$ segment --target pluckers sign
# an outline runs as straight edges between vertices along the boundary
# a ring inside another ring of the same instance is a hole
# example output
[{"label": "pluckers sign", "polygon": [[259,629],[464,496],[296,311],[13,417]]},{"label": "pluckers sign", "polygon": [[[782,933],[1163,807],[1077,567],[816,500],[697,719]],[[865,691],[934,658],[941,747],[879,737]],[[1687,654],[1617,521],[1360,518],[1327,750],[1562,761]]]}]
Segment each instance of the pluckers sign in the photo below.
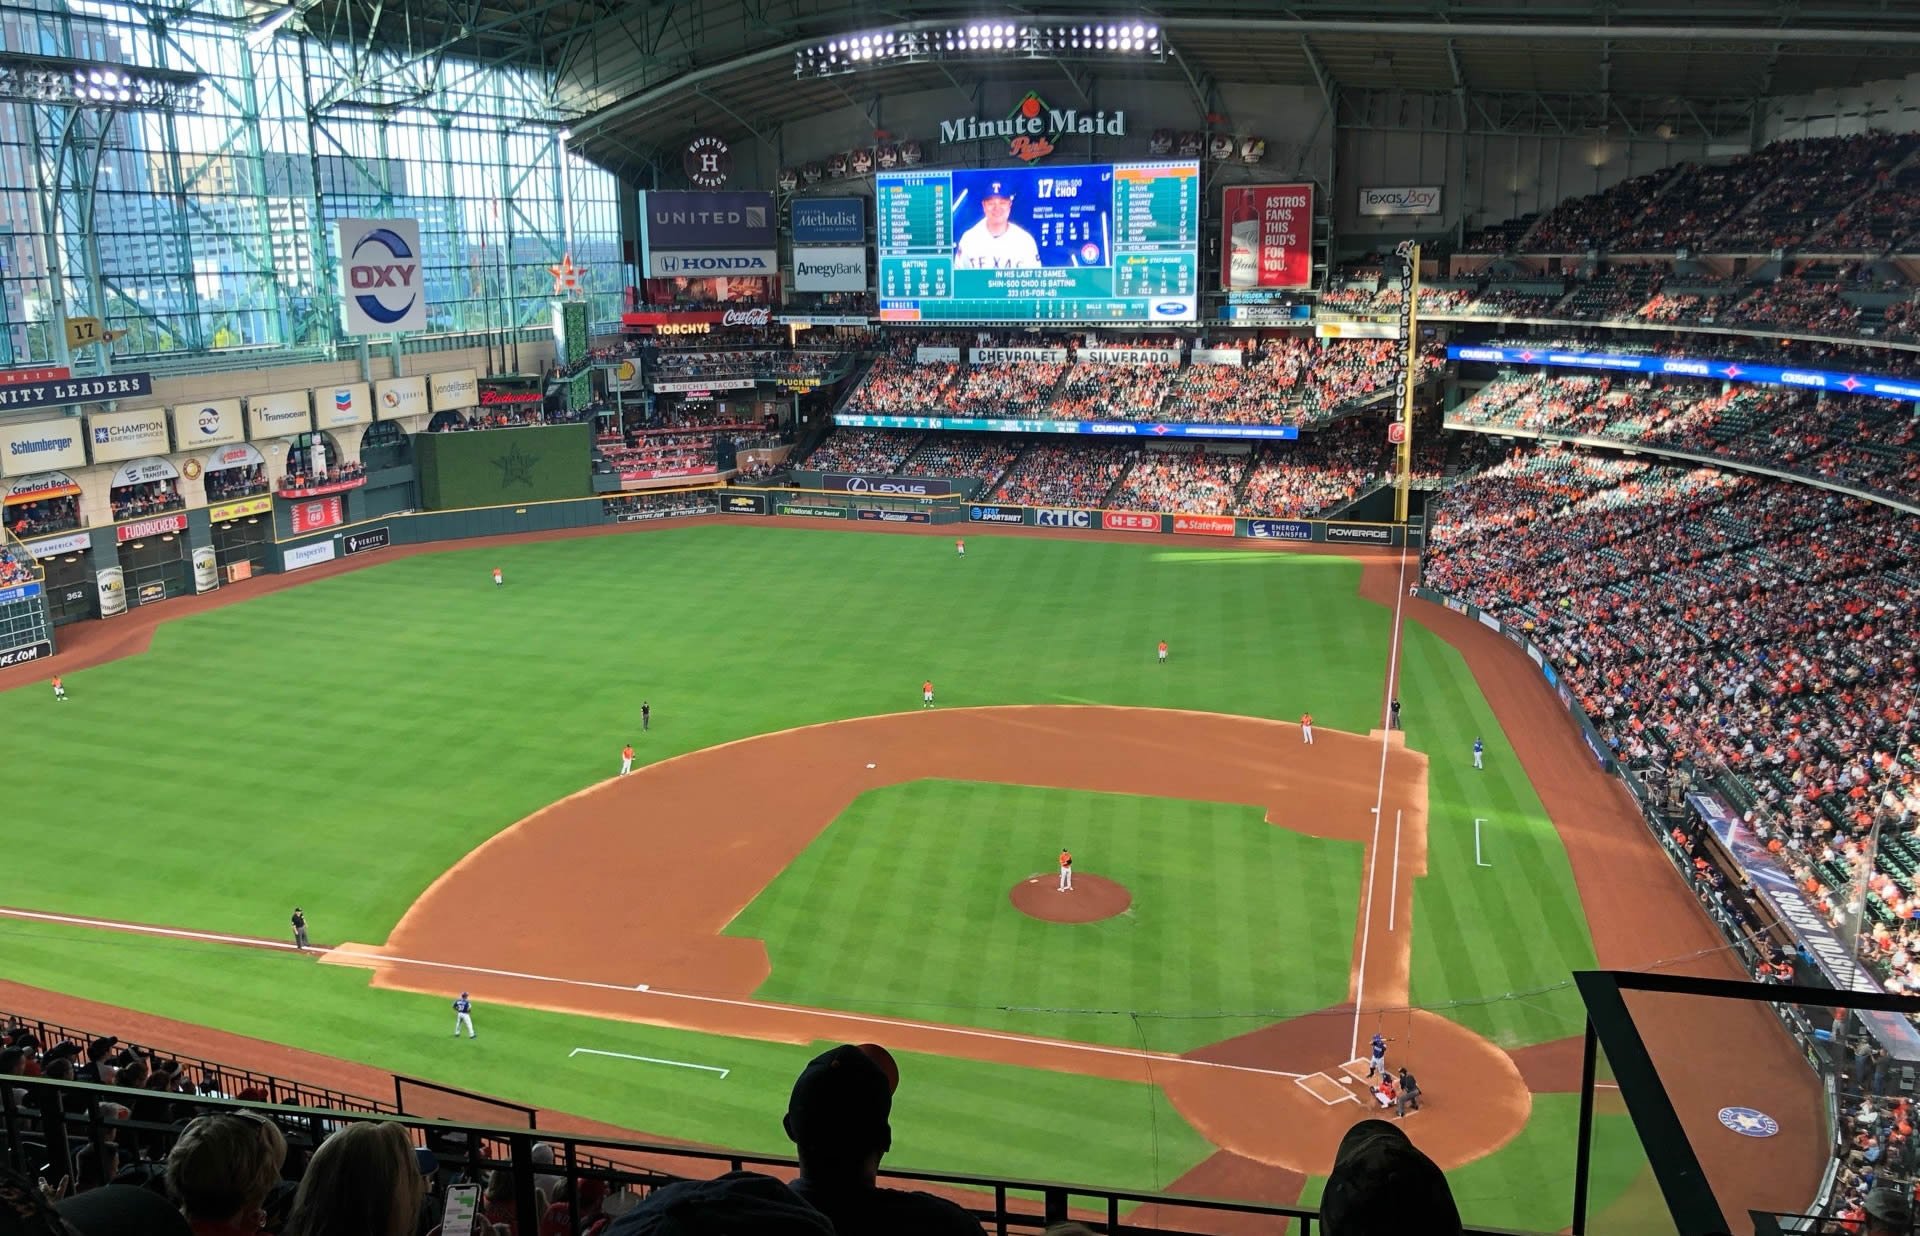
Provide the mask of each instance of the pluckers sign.
[{"label": "pluckers sign", "polygon": [[1083,113],[1075,109],[1057,109],[1049,107],[1036,92],[1028,92],[1004,119],[995,120],[967,117],[941,121],[940,142],[946,144],[1005,139],[1009,142],[1009,155],[1023,161],[1032,162],[1053,153],[1057,138],[1072,136],[1125,137],[1125,111]]}]

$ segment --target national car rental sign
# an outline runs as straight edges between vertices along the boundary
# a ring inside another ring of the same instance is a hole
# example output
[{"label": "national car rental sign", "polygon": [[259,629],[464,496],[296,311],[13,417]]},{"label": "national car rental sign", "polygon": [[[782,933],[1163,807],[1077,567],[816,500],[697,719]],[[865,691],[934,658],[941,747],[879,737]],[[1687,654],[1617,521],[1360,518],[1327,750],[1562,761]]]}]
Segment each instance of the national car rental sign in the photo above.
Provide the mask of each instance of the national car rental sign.
[{"label": "national car rental sign", "polygon": [[337,222],[342,285],[341,290],[344,334],[371,335],[426,330],[427,324],[418,221],[411,219],[342,219]]}]

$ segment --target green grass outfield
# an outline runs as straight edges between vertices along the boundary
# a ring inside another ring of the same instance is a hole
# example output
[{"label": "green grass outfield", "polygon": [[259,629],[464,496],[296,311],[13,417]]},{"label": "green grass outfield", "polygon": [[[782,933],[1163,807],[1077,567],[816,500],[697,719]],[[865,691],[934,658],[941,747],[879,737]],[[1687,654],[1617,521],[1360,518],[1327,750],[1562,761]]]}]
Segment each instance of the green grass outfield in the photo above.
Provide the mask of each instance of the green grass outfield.
[{"label": "green grass outfield", "polygon": [[[1093,702],[1294,718],[1307,709],[1331,729],[1371,729],[1384,677],[1391,613],[1357,598],[1358,565],[1343,558],[1220,550],[1177,541],[1114,543],[984,535],[957,561],[947,540],[739,524],[434,553],[401,559],[161,625],[150,654],[66,676],[72,701],[55,706],[43,684],[0,694],[8,778],[0,904],[277,938],[293,903],[307,908],[316,939],[378,941],[431,880],[485,838],[542,805],[613,773],[620,743],[634,738],[642,762],[788,726],[918,707],[918,683],[932,676],[945,705]],[[1442,641],[1410,625],[1401,652],[1409,743],[1432,754],[1432,871],[1416,888],[1415,997],[1512,1046],[1577,1032],[1568,972],[1594,960],[1565,855],[1463,663]],[[144,944],[0,923],[9,976],[464,1085],[432,1018],[424,1030],[403,996],[366,990],[363,976],[267,955],[218,961],[219,993],[172,965],[120,964],[101,982],[102,955],[147,956]],[[502,1046],[487,1073],[492,1091],[682,1136],[639,1113],[682,1110],[660,1078],[581,1082],[578,1100],[552,1093],[560,1066]],[[1125,1157],[1078,1156],[1079,1132],[1035,1161],[990,1119],[980,1149],[943,1163],[1107,1182]],[[1074,1128],[1112,1127],[1150,1143],[1149,1097],[1135,1086],[1071,1109]],[[1028,1084],[944,1061],[996,1103]],[[494,1021],[546,1038],[573,1023],[500,1010]],[[1487,869],[1473,866],[1472,817],[1486,817]],[[617,1116],[586,1105],[607,1084],[630,1112]],[[1467,753],[1476,732],[1487,739],[1487,771],[1474,773]],[[776,1112],[786,1086],[769,1083],[752,1105]],[[640,699],[653,703],[654,733],[637,735]],[[1157,667],[1151,649],[1164,636],[1174,661]],[[1512,1193],[1538,1187],[1520,1166]],[[1163,1183],[1181,1156],[1161,1154]]]},{"label": "green grass outfield", "polygon": [[[865,792],[728,927],[728,933],[767,940],[773,973],[757,994],[764,998],[1156,1050],[1186,1051],[1345,1000],[1362,875],[1360,845],[1309,837],[1267,824],[1259,807],[947,780],[926,780]],[[1128,912],[1095,924],[1055,925],[1009,911],[1008,892],[1063,844],[1081,857],[1080,872],[1115,879],[1134,895]]]}]

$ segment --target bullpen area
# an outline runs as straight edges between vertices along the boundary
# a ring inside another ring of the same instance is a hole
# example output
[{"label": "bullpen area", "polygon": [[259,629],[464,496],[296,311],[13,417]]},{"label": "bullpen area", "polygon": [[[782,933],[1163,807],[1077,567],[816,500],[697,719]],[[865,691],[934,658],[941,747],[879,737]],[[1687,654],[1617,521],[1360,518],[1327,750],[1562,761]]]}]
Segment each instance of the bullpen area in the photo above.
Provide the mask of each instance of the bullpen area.
[{"label": "bullpen area", "polygon": [[[1443,1165],[1470,1224],[1552,1231],[1569,1222],[1583,1012],[1569,973],[1598,965],[1737,975],[1681,883],[1517,648],[1454,613],[1406,598],[1412,562],[1094,533],[970,532],[964,558],[938,530],[791,526],[770,520],[388,552],[146,627],[130,616],[68,645],[63,704],[37,679],[0,676],[11,777],[0,921],[9,977],[57,1012],[56,993],[173,1020],[171,1035],[223,1032],[477,1091],[657,1137],[784,1153],[780,1121],[791,1080],[822,1041],[879,1041],[902,1059],[890,1164],[1278,1201],[1315,1198],[1342,1131],[1382,1109],[1364,1077],[1372,1036],[1421,1084],[1407,1131]],[[1697,1145],[1715,1183],[1755,1206],[1801,1207],[1819,1182],[1819,1092],[1782,1032],[1757,1012],[1736,1059],[1706,1060],[1674,1089],[1683,1116],[1732,1104],[1762,1109],[1805,1134]],[[1594,1148],[1593,1231],[1659,1230],[1657,1193],[1624,1111],[1602,1100]],[[471,991],[479,1038],[451,1038],[450,998]],[[317,949],[293,952],[285,923],[303,908]],[[1072,853],[1074,889],[1060,888],[1060,851]]]}]

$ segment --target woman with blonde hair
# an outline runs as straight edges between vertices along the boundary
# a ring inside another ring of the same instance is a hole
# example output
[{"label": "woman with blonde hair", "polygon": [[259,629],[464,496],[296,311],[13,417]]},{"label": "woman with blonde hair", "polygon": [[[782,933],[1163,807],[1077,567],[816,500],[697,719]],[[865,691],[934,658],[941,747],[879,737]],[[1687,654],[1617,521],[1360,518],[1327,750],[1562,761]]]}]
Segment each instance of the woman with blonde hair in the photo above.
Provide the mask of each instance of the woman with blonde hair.
[{"label": "woman with blonde hair", "polygon": [[417,1228],[425,1182],[405,1128],[393,1122],[371,1121],[352,1124],[326,1140],[316,1150],[300,1184],[283,1236],[410,1236]]},{"label": "woman with blonde hair", "polygon": [[196,1117],[187,1126],[166,1157],[166,1187],[197,1236],[241,1236],[262,1231],[266,1225],[265,1199],[279,1180],[288,1149],[282,1131],[266,1117],[248,1110],[233,1110]]}]

